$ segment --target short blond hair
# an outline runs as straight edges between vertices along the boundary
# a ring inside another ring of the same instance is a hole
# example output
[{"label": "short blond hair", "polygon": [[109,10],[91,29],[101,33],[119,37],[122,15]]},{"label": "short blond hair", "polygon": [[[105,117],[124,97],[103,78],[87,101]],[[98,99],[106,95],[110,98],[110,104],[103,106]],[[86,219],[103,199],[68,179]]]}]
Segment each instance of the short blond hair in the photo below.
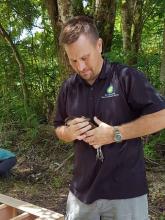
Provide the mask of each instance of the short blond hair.
[{"label": "short blond hair", "polygon": [[60,45],[70,44],[75,42],[80,36],[82,34],[83,34],[92,38],[92,40],[96,41],[99,37],[99,34],[95,23],[93,19],[87,16],[76,16],[69,20],[65,23],[62,29],[59,37],[59,41]]}]

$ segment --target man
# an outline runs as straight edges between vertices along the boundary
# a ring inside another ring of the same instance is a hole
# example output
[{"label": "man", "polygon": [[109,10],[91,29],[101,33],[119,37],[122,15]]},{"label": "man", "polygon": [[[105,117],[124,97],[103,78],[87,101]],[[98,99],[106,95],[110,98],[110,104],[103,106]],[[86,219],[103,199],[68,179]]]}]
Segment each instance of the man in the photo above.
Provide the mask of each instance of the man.
[{"label": "man", "polygon": [[[75,71],[75,74],[65,81],[60,92],[57,104],[57,110],[54,122],[57,136],[62,140],[68,142],[74,142],[75,151],[74,174],[71,184],[67,204],[66,220],[107,220],[111,219],[120,220],[148,220],[147,187],[145,172],[142,141],[140,137],[153,133],[165,128],[165,104],[160,96],[148,82],[142,73],[130,67],[114,63],[110,63],[102,58],[102,41],[99,37],[96,27],[93,21],[89,17],[79,16],[70,20],[65,24],[60,36],[60,44],[63,45],[69,59],[70,64]],[[103,156],[102,160],[98,158],[96,149],[100,149]],[[92,128],[91,123],[85,118],[90,118],[97,126]],[[65,123],[69,116],[73,118]]]}]

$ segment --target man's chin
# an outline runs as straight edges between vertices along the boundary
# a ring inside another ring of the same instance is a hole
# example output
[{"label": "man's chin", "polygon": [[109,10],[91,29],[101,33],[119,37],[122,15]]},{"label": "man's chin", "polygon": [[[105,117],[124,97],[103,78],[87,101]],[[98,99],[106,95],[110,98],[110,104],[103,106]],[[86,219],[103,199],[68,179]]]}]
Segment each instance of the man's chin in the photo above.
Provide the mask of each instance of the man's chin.
[{"label": "man's chin", "polygon": [[83,76],[82,78],[87,81],[91,81],[93,79],[91,77],[87,76]]},{"label": "man's chin", "polygon": [[92,74],[90,73],[86,73],[79,75],[84,79],[91,79],[92,78]]}]

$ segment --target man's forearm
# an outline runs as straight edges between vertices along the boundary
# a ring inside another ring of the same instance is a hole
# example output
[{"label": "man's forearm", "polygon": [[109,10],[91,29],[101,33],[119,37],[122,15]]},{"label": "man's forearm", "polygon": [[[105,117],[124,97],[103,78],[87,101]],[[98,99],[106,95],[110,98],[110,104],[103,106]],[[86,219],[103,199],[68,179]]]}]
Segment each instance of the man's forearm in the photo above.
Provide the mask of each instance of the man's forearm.
[{"label": "man's forearm", "polygon": [[61,127],[57,127],[55,130],[55,132],[57,136],[60,140],[62,140],[66,142],[72,142],[72,141],[67,131],[67,126],[59,126]]},{"label": "man's forearm", "polygon": [[140,137],[154,133],[165,128],[165,110],[161,110],[161,111],[143,116],[132,122],[119,126],[119,129],[122,135],[123,140],[131,139],[133,138]]}]

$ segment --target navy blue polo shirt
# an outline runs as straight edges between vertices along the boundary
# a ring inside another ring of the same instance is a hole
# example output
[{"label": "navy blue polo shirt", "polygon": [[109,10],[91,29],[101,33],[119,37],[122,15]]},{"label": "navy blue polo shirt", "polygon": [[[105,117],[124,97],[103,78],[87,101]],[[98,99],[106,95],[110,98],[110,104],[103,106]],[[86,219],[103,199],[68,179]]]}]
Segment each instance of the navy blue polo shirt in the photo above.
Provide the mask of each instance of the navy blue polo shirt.
[{"label": "navy blue polo shirt", "polygon": [[[90,85],[83,80],[80,76],[75,74],[63,83],[58,99],[57,105],[57,109],[54,122],[55,127],[63,125],[66,117],[71,116],[76,116],[78,117],[85,116],[92,119],[96,116],[102,121],[113,126],[124,124],[134,120],[143,115],[153,113],[165,108],[165,102],[145,78],[144,74],[132,68],[119,64],[109,62],[105,60],[100,73],[93,85]],[[96,159],[96,151],[94,148],[83,141],[78,140],[74,141],[74,147],[75,153],[73,178],[70,187],[70,189],[77,198],[83,202],[88,204],[98,199],[124,199],[136,197],[147,193],[147,186],[144,161],[143,148],[141,138],[135,138],[118,143],[114,143],[102,146],[102,150],[104,155],[104,159],[103,163]]]}]

